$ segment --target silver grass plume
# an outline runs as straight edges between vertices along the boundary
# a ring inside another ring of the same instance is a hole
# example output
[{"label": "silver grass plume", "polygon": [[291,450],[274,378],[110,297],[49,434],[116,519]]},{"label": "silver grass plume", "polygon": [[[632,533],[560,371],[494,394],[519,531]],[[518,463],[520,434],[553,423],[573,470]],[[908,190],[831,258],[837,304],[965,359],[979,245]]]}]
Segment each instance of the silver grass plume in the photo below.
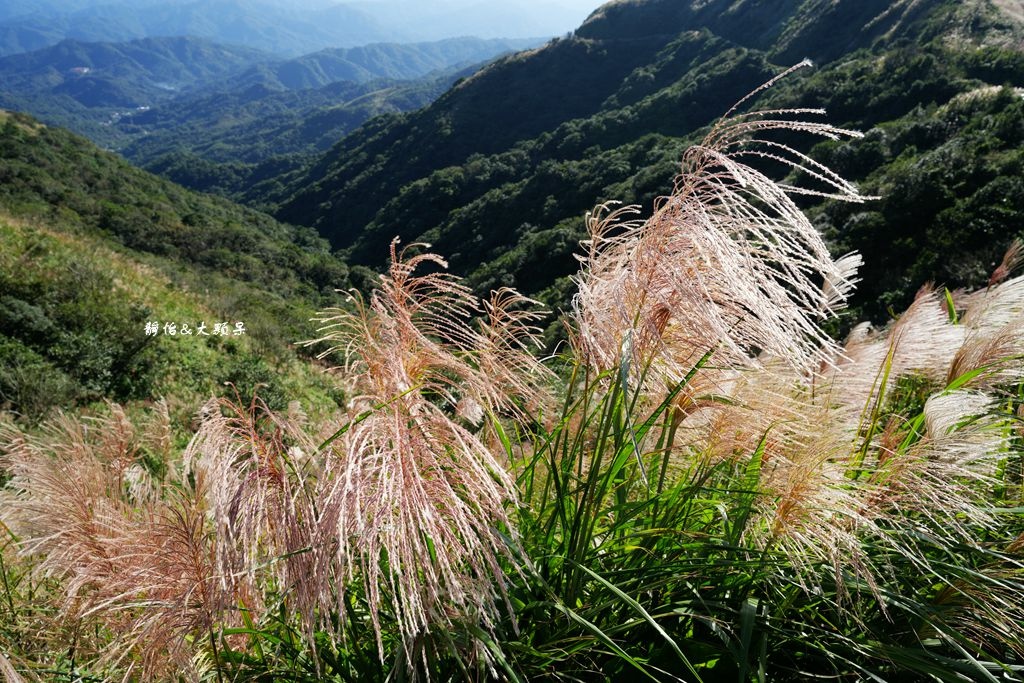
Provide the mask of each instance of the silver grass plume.
[{"label": "silver grass plume", "polygon": [[[775,359],[807,374],[834,358],[836,345],[819,327],[819,321],[841,307],[852,286],[859,256],[833,260],[819,234],[789,196],[796,193],[860,202],[866,199],[855,187],[810,157],[763,135],[772,131],[799,132],[835,139],[860,136],[857,132],[791,117],[821,114],[819,109],[783,109],[737,114],[735,106],[698,145],[687,150],[674,191],[645,222],[623,221],[624,210],[608,214],[601,208],[589,218],[591,236],[577,281],[580,289],[575,299],[576,346],[589,362],[604,370],[619,364],[624,341],[631,340],[632,364],[639,368],[652,364],[657,380],[679,381],[706,352],[714,351],[712,365],[749,368],[759,364],[758,357]],[[762,161],[775,163],[817,181],[822,189],[801,188],[775,181],[747,163]],[[780,78],[806,65],[806,61],[783,73]],[[774,78],[738,104],[774,83]]]},{"label": "silver grass plume", "polygon": [[258,615],[264,609],[261,586],[274,585],[304,619],[306,634],[312,640],[316,607],[323,602],[327,582],[324,558],[329,555],[317,529],[317,509],[314,487],[321,470],[312,458],[318,443],[308,432],[302,418],[276,414],[256,397],[247,405],[231,399],[210,400],[201,411],[203,418],[184,455],[184,475],[203,481],[207,516],[219,542],[216,547],[216,568],[222,582],[241,597],[246,607]]},{"label": "silver grass plume", "polygon": [[[999,524],[990,501],[1000,485],[999,472],[1013,453],[1011,440],[1017,416],[1006,412],[1004,388],[1024,380],[1021,351],[1024,335],[1015,312],[1024,306],[1024,288],[1012,279],[975,293],[957,293],[959,320],[952,317],[946,300],[930,288],[923,289],[911,307],[890,325],[878,331],[857,328],[826,370],[810,378],[783,368],[749,369],[735,374],[723,387],[729,401],[697,406],[679,424],[687,446],[700,457],[744,461],[759,440],[759,517],[744,532],[750,543],[783,551],[798,571],[795,580],[812,592],[825,573],[843,597],[850,576],[875,592],[888,571],[865,552],[865,539],[900,556],[924,572],[941,576],[942,571],[910,536],[921,533],[947,553],[963,547],[982,548],[980,540]],[[975,597],[960,602],[950,618],[965,629],[1017,650],[1024,641],[1018,606],[1003,598],[984,605]],[[1005,552],[1003,563],[987,568],[993,591],[1018,590],[1024,559],[1019,550]],[[914,377],[927,391],[916,422],[914,413],[888,415],[899,381]],[[1001,641],[985,623],[1000,623]]]},{"label": "silver grass plume", "polygon": [[148,434],[139,434],[121,407],[109,404],[106,417],[76,419],[62,414],[44,424],[37,435],[25,435],[15,430],[5,431],[0,459],[12,478],[0,496],[0,519],[21,537],[20,552],[37,558],[36,573],[59,581],[64,594],[57,604],[63,619],[74,625],[98,625],[114,637],[89,654],[83,646],[81,656],[94,656],[97,667],[119,671],[124,680],[166,680],[169,675],[197,681],[198,673],[191,667],[195,647],[204,648],[216,630],[231,623],[230,608],[239,604],[231,586],[216,576],[214,540],[203,507],[203,482],[177,482],[167,489],[153,481],[141,464],[144,444],[161,444],[167,431],[165,406],[158,409]]},{"label": "silver grass plume", "polygon": [[[481,310],[478,301],[459,280],[437,270],[446,264],[434,254],[407,256],[394,242],[390,268],[367,302],[355,296],[351,309],[326,310],[320,317],[322,341],[332,346],[325,354],[339,354],[354,397],[349,429],[329,446],[319,490],[322,533],[333,540],[337,571],[347,580],[359,579],[365,588],[370,616],[383,657],[381,614],[394,613],[407,657],[417,651],[416,642],[430,632],[467,620],[486,629],[493,627],[506,589],[501,560],[510,555],[507,537],[516,535],[506,509],[517,501],[516,487],[503,462],[472,425],[484,414],[516,413],[522,405],[542,397],[549,374],[528,351],[537,336],[532,315],[517,307],[529,301],[506,289],[496,294],[486,306],[484,323],[478,329],[471,317]],[[432,268],[434,272],[416,273],[420,268]]]},{"label": "silver grass plume", "polygon": [[[1007,416],[999,414],[990,391],[997,384],[1020,377],[1019,321],[1024,310],[1024,286],[998,272],[988,291],[958,297],[961,321],[954,325],[944,299],[928,288],[897,322],[877,334],[860,328],[842,348],[821,331],[818,321],[841,307],[852,288],[859,256],[833,260],[817,232],[789,196],[808,194],[858,202],[868,199],[834,173],[792,149],[762,136],[763,131],[798,131],[834,138],[857,136],[851,131],[790,119],[813,110],[784,110],[734,115],[735,108],[698,146],[686,152],[675,190],[646,222],[634,219],[635,209],[600,209],[592,215],[575,306],[576,347],[586,362],[600,370],[632,366],[647,372],[649,394],[658,397],[712,350],[711,363],[694,375],[677,403],[678,440],[673,459],[707,458],[748,461],[757,446],[759,477],[758,517],[744,531],[749,543],[784,553],[797,571],[796,581],[811,593],[825,580],[836,586],[841,601],[851,577],[880,597],[880,581],[888,572],[865,551],[867,537],[925,571],[934,571],[927,554],[905,535],[891,533],[914,520],[945,550],[971,544],[994,523],[989,498],[997,469],[1007,450]],[[898,379],[919,374],[935,384],[915,440],[905,440],[907,426],[884,416]],[[775,162],[819,183],[824,190],[810,190],[774,182],[746,162],[759,159]],[[986,370],[966,385],[944,391],[954,377],[983,366]],[[1009,272],[1018,256],[1011,251],[1002,270]],[[1021,642],[1022,629],[1017,628],[1007,642]],[[1000,623],[1011,623],[1013,612],[1002,611]]]}]

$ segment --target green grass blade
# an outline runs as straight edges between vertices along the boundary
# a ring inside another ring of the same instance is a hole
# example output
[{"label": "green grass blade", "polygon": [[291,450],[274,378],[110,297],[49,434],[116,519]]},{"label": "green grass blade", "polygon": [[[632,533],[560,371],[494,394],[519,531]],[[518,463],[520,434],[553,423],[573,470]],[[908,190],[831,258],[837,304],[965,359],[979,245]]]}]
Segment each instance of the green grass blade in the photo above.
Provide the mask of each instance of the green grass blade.
[{"label": "green grass blade", "polygon": [[675,641],[647,611],[641,604],[606,579],[587,567],[579,566],[578,568],[612,592],[642,617],[664,640],[676,654],[679,659],[693,676],[698,683],[703,683],[700,675]]}]

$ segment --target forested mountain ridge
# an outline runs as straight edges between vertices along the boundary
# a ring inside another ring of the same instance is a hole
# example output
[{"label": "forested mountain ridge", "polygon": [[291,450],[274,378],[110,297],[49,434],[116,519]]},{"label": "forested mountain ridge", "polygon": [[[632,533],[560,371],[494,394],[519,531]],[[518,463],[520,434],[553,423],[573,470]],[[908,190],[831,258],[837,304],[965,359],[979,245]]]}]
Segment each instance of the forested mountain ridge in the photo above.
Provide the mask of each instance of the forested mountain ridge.
[{"label": "forested mountain ridge", "polygon": [[291,59],[257,64],[231,80],[238,87],[246,87],[252,84],[292,90],[316,88],[340,81],[361,83],[377,79],[411,80],[452,68],[464,67],[491,59],[497,55],[536,46],[541,39],[484,39],[472,37],[462,37],[430,42],[410,43],[376,43],[350,48],[335,48],[322,50]]},{"label": "forested mountain ridge", "polygon": [[[139,133],[118,151],[136,164],[184,186],[224,195],[257,206],[263,197],[281,189],[283,176],[302,169],[316,155],[332,147],[336,141],[376,115],[414,110],[428,104],[446,91],[466,70],[449,70],[439,75],[412,81],[377,80],[361,83],[342,81],[316,89],[273,91],[257,84],[245,90],[186,97],[143,113],[122,124],[122,129]],[[276,190],[263,186],[270,182]]]},{"label": "forested mountain ridge", "polygon": [[69,85],[75,83],[89,83],[98,79],[123,82],[136,87],[152,87],[164,92],[182,90],[222,79],[254,64],[271,60],[271,55],[254,49],[215,43],[204,39],[185,37],[147,38],[124,43],[90,43],[68,39],[54,46],[36,51],[0,58],[0,83],[5,91],[20,93],[36,92],[46,87],[85,90]]},{"label": "forested mountain ridge", "polygon": [[260,63],[215,85],[176,98],[118,121],[115,129],[126,139],[117,150],[135,163],[189,187],[218,192],[239,199],[262,196],[268,192],[258,186],[261,181],[280,175],[284,169],[300,168],[308,156],[326,151],[339,139],[373,116],[414,110],[429,104],[460,78],[472,74],[484,61],[537,41],[463,38],[407,45],[379,44],[350,49],[327,50],[291,60]]},{"label": "forested mountain ridge", "polygon": [[[916,131],[955,96],[989,86],[1024,85],[1019,1],[925,2],[783,0],[771,2],[624,0],[600,7],[572,36],[501,60],[461,83],[424,110],[370,122],[338,144],[303,173],[291,175],[283,192],[271,196],[282,219],[315,227],[356,264],[382,265],[391,237],[429,241],[482,290],[507,283],[560,302],[575,264],[571,256],[583,234],[582,214],[600,200],[621,200],[650,206],[675,174],[681,152],[699,131],[750,90],[801,58],[816,60],[817,69],[780,83],[757,102],[757,106],[811,106],[829,109],[829,121],[865,130]],[[876,167],[845,168],[857,180],[874,171],[874,184],[883,186],[897,169],[942,146],[960,148],[975,119],[997,116],[1012,120],[1020,104],[1011,97],[980,98],[913,144],[903,142],[875,155]],[[958,285],[952,273],[915,262],[887,261],[884,253],[868,263],[861,301],[904,301],[910,296],[908,271]],[[952,174],[974,173],[971,179],[948,179],[950,203],[966,202],[1014,163],[1014,132],[993,132],[989,146],[1007,155],[993,168],[982,168],[993,159],[953,166]],[[1015,231],[1013,207],[1001,235],[961,255],[961,269],[982,272]],[[882,204],[883,233],[899,236],[905,229],[895,197]],[[854,230],[840,222],[831,226],[837,243],[857,248]]]}]

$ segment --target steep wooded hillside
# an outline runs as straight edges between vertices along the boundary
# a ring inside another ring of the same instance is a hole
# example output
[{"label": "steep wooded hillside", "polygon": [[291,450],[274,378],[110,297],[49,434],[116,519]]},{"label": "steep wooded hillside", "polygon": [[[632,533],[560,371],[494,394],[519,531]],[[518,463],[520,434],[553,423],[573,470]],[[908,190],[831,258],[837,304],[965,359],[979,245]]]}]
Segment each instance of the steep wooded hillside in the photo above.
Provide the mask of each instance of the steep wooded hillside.
[{"label": "steep wooded hillside", "polygon": [[[888,197],[870,208],[872,230],[900,243],[916,243],[952,229],[938,241],[963,243],[955,271],[920,252],[879,249],[856,224],[862,214],[845,215],[841,209],[816,209],[840,246],[869,250],[860,300],[879,318],[890,303],[905,304],[922,277],[955,286],[985,271],[1021,225],[1018,195],[988,188],[995,181],[1008,184],[1018,157],[1015,127],[1021,98],[988,90],[985,96],[963,97],[980,89],[1024,85],[1019,1],[776,0],[772,2],[624,0],[604,5],[570,37],[504,59],[463,82],[422,111],[370,121],[301,173],[290,177],[283,192],[263,198],[277,202],[281,219],[315,227],[358,264],[380,266],[392,237],[429,241],[482,289],[507,283],[563,303],[584,212],[600,200],[638,202],[648,210],[673,177],[682,149],[738,99],[783,68],[808,57],[818,65],[775,86],[753,106],[824,106],[831,122],[865,130],[868,138],[827,154],[861,159],[859,164],[838,163],[842,170]],[[937,224],[934,210],[916,214],[898,180],[910,174],[915,195],[944,197],[934,208],[957,209],[956,220]],[[976,220],[991,193],[1001,204],[997,219]],[[944,169],[942,173],[911,174],[918,163]]]}]

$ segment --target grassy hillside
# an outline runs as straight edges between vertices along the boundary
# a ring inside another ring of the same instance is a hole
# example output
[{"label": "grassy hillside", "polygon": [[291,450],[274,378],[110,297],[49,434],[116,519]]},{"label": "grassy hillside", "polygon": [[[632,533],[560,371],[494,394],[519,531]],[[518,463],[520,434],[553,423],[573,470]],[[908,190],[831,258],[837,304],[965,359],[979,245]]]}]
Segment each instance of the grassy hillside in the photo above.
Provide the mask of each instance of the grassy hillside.
[{"label": "grassy hillside", "polygon": [[[51,407],[79,405],[105,398],[132,400],[172,395],[191,411],[198,399],[227,390],[222,383],[231,382],[250,395],[259,382],[281,408],[285,390],[322,407],[330,403],[325,383],[296,354],[292,343],[314,336],[308,319],[315,308],[337,299],[332,289],[345,286],[346,268],[310,230],[281,225],[269,217],[218,199],[192,193],[137,169],[68,132],[44,126],[22,115],[3,113],[0,122],[0,224],[2,228],[0,282],[0,393],[5,407],[35,419]],[[246,334],[189,338],[164,334],[166,321],[195,328],[204,321],[210,333],[218,322],[243,322]],[[146,335],[146,323],[159,321],[161,334]]]},{"label": "grassy hillside", "polygon": [[[807,56],[818,62],[815,72],[782,82],[758,104],[827,108],[830,121],[869,132],[868,141],[850,147],[865,150],[886,131],[920,129],[931,114],[961,94],[992,86],[1024,86],[1024,64],[1019,47],[1024,33],[1014,17],[988,1],[856,2],[823,3],[812,0],[781,0],[771,3],[634,1],[610,2],[569,38],[502,60],[462,83],[422,111],[373,121],[342,141],[303,172],[286,177],[283,191],[265,198],[278,204],[281,219],[315,227],[356,264],[380,267],[392,235],[430,242],[482,291],[494,285],[512,284],[557,304],[564,301],[577,242],[583,235],[583,213],[600,200],[636,202],[649,211],[677,170],[680,151],[741,96],[779,70]],[[1014,132],[985,126],[989,116],[1012,121],[1020,106],[1011,96],[972,101],[929,133],[872,157],[871,163],[843,168],[855,179],[880,190],[895,187],[901,171],[940,149],[963,148],[980,134],[987,142],[974,153],[985,171],[958,164],[916,179],[921,196],[948,196],[947,204],[960,206],[957,220],[938,227],[929,211],[909,223],[899,207],[901,195],[871,207],[873,231],[909,243],[937,231],[967,248],[958,253],[958,271],[939,268],[936,261],[886,253],[838,215],[831,219],[836,245],[880,253],[878,262],[867,258],[871,283],[858,300],[874,316],[886,315],[874,303],[906,305],[922,278],[957,286],[975,281],[1020,227],[1014,198],[998,223],[979,220],[983,202],[974,193],[1001,174],[1013,172]],[[987,159],[987,149],[1006,158]]]}]

